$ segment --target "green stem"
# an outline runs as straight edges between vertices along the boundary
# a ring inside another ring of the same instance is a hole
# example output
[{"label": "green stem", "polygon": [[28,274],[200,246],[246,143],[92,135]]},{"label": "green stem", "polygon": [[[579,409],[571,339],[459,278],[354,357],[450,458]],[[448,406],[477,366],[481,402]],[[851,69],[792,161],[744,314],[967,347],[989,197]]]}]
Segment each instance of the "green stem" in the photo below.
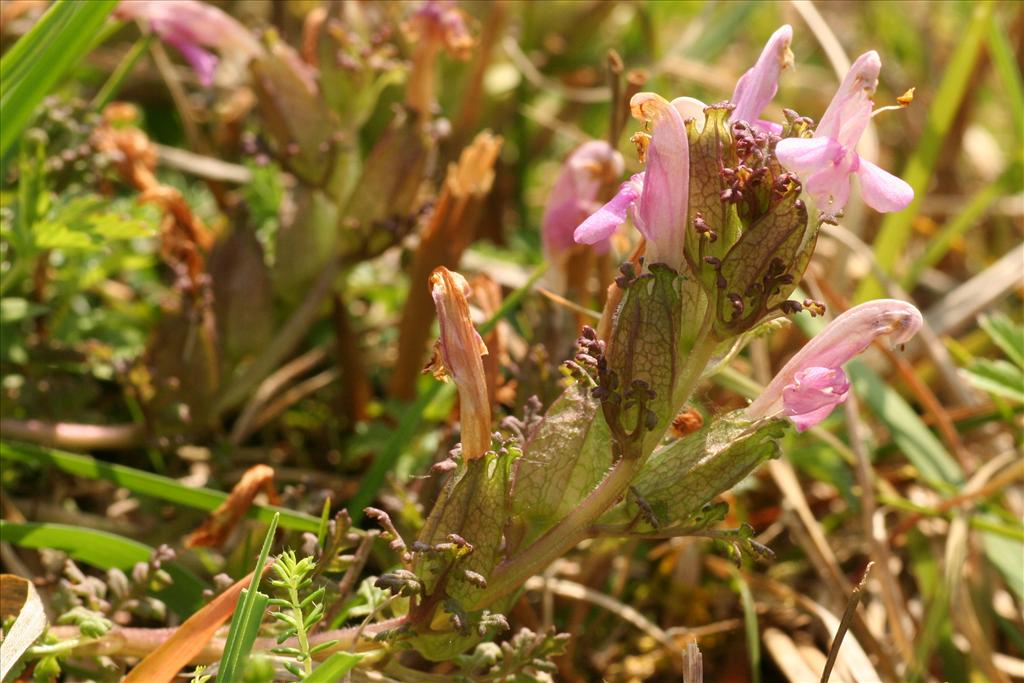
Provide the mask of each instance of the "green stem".
[{"label": "green stem", "polygon": [[[642,457],[622,457],[592,492],[553,527],[520,553],[498,565],[489,579],[488,588],[470,609],[481,609],[520,587],[523,583],[590,535],[593,523],[622,497],[646,460],[646,454]],[[703,370],[717,344],[704,332],[688,357],[677,386],[676,395],[682,403],[689,398],[700,379]]]},{"label": "green stem", "polygon": [[298,641],[299,647],[303,654],[303,666],[307,676],[312,673],[312,660],[308,638],[304,622],[305,618],[301,608],[301,601],[298,594],[297,584],[293,583],[288,587],[289,599],[292,603],[293,617],[296,622],[296,636]]},{"label": "green stem", "polygon": [[94,111],[100,111],[117,95],[125,79],[134,67],[140,58],[146,51],[152,39],[152,34],[148,34],[136,41],[92,100],[91,107]]}]

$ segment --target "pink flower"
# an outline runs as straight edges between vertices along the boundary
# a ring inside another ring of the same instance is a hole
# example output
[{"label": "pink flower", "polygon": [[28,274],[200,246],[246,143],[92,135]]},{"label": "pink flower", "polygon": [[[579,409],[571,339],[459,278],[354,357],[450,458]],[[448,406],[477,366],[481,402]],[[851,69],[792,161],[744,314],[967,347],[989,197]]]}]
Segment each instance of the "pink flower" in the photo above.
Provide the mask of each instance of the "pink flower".
[{"label": "pink flower", "polygon": [[646,152],[645,172],[634,176],[622,186],[614,198],[576,228],[574,238],[577,243],[595,244],[607,239],[623,223],[631,209],[634,223],[647,240],[646,263],[664,263],[680,272],[684,263],[683,249],[689,192],[689,148],[685,125],[676,105],[653,93],[643,92],[635,95],[631,101],[632,116],[651,123],[651,137]]},{"label": "pink flower", "polygon": [[210,86],[219,58],[203,47],[212,47],[224,53],[240,55],[247,59],[258,56],[262,51],[258,42],[243,25],[220,9],[195,0],[122,0],[114,14],[122,20],[137,20],[144,24],[163,41],[175,47],[190,64],[203,86]]},{"label": "pink flower", "polygon": [[[792,27],[784,24],[772,34],[754,66],[747,70],[738,80],[730,100],[735,106],[729,117],[730,122],[745,121],[754,127],[778,135],[782,130],[782,125],[759,119],[761,113],[774,97],[778,89],[778,82],[781,72],[793,64],[793,55],[790,47],[792,40]],[[684,119],[696,119],[698,129],[703,128],[705,104],[696,98],[684,97],[677,100],[680,112]]]},{"label": "pink flower", "polygon": [[804,346],[779,372],[760,396],[746,409],[747,418],[759,419],[783,413],[793,421],[800,432],[824,420],[837,404],[844,402],[849,385],[841,366],[864,351],[878,336],[889,335],[894,344],[902,344],[911,339],[923,323],[922,316],[916,307],[903,301],[888,299],[879,299],[855,306],[837,317],[820,333]]},{"label": "pink flower", "polygon": [[[573,233],[577,226],[599,207],[596,203],[601,190],[609,180],[620,177],[624,168],[624,162],[621,154],[604,141],[593,140],[585,143],[572,152],[563,165],[546,204],[542,222],[542,232],[545,246],[549,254],[558,254],[566,251],[574,245]],[[608,251],[610,235],[594,243],[595,250],[601,253]]]},{"label": "pink flower", "polygon": [[871,118],[872,98],[876,88],[881,64],[878,53],[871,51],[860,56],[851,68],[822,118],[812,138],[788,138],[780,141],[776,148],[776,155],[782,165],[800,176],[805,188],[822,210],[837,214],[846,205],[849,194],[849,175],[856,174],[860,177],[863,199],[871,207],[880,212],[890,212],[904,209],[913,199],[913,190],[907,183],[859,156],[854,149]]}]

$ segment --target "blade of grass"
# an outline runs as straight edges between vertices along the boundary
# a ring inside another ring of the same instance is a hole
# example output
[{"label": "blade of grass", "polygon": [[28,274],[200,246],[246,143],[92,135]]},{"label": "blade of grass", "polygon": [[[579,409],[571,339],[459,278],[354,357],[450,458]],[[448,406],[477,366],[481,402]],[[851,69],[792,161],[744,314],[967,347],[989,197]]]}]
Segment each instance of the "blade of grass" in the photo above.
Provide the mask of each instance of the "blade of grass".
[{"label": "blade of grass", "polygon": [[258,587],[280,517],[279,513],[275,513],[266,535],[252,575],[254,578],[249,588],[243,589],[239,607],[232,617],[218,674],[225,681],[240,680],[243,666],[253,647],[269,603],[269,596],[259,592]]},{"label": "blade of grass", "polygon": [[[0,538],[21,547],[37,549],[45,548],[61,550],[74,559],[102,569],[116,568],[129,572],[136,563],[148,561],[155,549],[133,540],[109,533],[76,526],[48,523],[18,523],[0,519]],[[173,612],[181,617],[190,616],[202,603],[202,592],[205,586],[200,579],[176,562],[169,562],[162,565],[174,581],[171,586],[152,594],[164,601]]]},{"label": "blade of grass", "polygon": [[1012,130],[1016,133],[1018,144],[1024,135],[1024,81],[1003,18],[997,13],[992,13],[991,18],[991,26],[988,37],[987,46],[993,64],[1000,78],[1003,88],[1001,94],[1011,113]]},{"label": "blade of grass", "polygon": [[[375,497],[383,484],[387,474],[392,469],[402,452],[413,439],[421,426],[425,410],[440,394],[443,389],[451,389],[451,385],[433,383],[404,413],[393,435],[376,456],[368,471],[363,476],[360,487],[349,503],[348,510],[354,524],[358,524],[363,516],[363,510]],[[498,322],[517,308],[522,300],[544,273],[546,266],[540,266],[532,273],[527,282],[507,296],[501,306],[489,319],[479,326],[478,332],[483,336],[491,331]]]},{"label": "blade of grass", "polygon": [[760,641],[756,605],[749,586],[742,574],[736,569],[731,567],[733,578],[733,588],[739,595],[743,611],[747,647],[751,670],[751,682],[760,683],[761,677],[761,660]]},{"label": "blade of grass", "polygon": [[130,48],[114,71],[103,85],[91,102],[92,110],[101,111],[118,93],[124,81],[140,59],[146,52],[154,34],[148,34],[143,36]]},{"label": "blade of grass", "polygon": [[[0,680],[8,680],[8,675],[29,648],[46,630],[48,622],[43,604],[32,582],[26,578],[9,574],[0,574],[0,603],[4,608],[0,616],[6,625],[4,638],[0,645]],[[6,621],[13,616],[13,623]]]},{"label": "blade of grass", "polygon": [[[203,487],[189,487],[169,478],[120,465],[106,463],[89,456],[28,444],[0,440],[0,462],[11,460],[33,465],[49,465],[76,476],[110,481],[135,493],[174,503],[183,506],[211,512],[221,505],[227,497],[226,493]],[[317,533],[321,521],[316,517],[274,506],[253,504],[247,516],[268,524],[276,514],[280,514],[281,526],[287,529]]]},{"label": "blade of grass", "polygon": [[[887,214],[881,225],[879,233],[874,243],[874,251],[879,265],[888,272],[892,272],[910,237],[913,220],[917,216],[954,119],[965,95],[990,26],[994,3],[977,3],[967,26],[960,36],[956,49],[945,68],[945,74],[932,101],[924,132],[914,152],[900,175],[914,190],[914,200],[905,210]],[[855,298],[858,302],[884,296],[884,290],[874,277],[863,280]]]},{"label": "blade of grass", "polygon": [[344,676],[352,670],[364,656],[347,652],[336,652],[315,668],[313,673],[304,679],[304,683],[331,683],[342,680]]},{"label": "blade of grass", "polygon": [[117,4],[117,0],[93,0],[89,2],[76,2],[69,0],[57,0],[35,25],[0,60],[0,81],[3,85],[0,95],[0,157],[4,157],[28,124],[41,101],[54,87],[94,46],[94,39],[109,14]]}]

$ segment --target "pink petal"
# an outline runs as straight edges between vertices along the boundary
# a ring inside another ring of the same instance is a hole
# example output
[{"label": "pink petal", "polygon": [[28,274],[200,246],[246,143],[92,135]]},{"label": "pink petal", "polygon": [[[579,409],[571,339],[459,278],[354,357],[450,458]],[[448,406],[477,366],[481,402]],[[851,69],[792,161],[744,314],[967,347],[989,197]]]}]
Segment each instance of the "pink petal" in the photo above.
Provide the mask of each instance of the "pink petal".
[{"label": "pink petal", "polygon": [[792,39],[792,28],[788,25],[784,25],[771,36],[754,66],[750,69],[738,80],[731,101],[736,105],[729,119],[733,121],[742,120],[751,123],[756,122],[761,113],[774,97],[778,88],[778,80],[782,71],[792,64],[793,56],[790,47]]},{"label": "pink petal", "polygon": [[803,414],[787,415],[794,425],[798,432],[802,432],[818,424],[828,417],[834,409],[835,405],[827,405]]},{"label": "pink petal", "polygon": [[800,176],[809,175],[830,163],[834,153],[834,145],[827,137],[815,137],[813,138],[787,138],[779,141],[776,146],[776,157],[782,166]]},{"label": "pink petal", "polygon": [[776,155],[781,164],[788,170],[796,173],[803,183],[806,191],[813,198],[819,209],[835,213],[841,210],[847,202],[849,193],[849,175],[852,171],[851,166],[857,160],[832,139],[823,137],[807,138],[789,138],[779,141],[776,147]]},{"label": "pink petal", "polygon": [[205,87],[209,87],[212,83],[215,70],[219,61],[218,57],[193,42],[180,41],[176,39],[166,38],[166,42],[173,45],[182,55],[193,69],[200,83]]},{"label": "pink petal", "polygon": [[707,105],[703,102],[695,98],[683,96],[673,99],[670,104],[675,108],[685,122],[688,119],[692,119],[696,122],[697,130],[703,130],[704,122],[706,117],[704,111]]},{"label": "pink petal", "polygon": [[861,184],[862,197],[869,206],[879,212],[892,212],[904,209],[911,203],[914,197],[914,192],[910,185],[900,178],[861,158],[859,167],[857,171]]},{"label": "pink petal", "polygon": [[855,147],[870,120],[872,107],[871,98],[876,90],[881,63],[877,52],[870,51],[861,55],[851,67],[820,121],[815,133],[815,137],[828,137],[851,149]]},{"label": "pink petal", "polygon": [[776,135],[780,135],[783,129],[782,125],[777,123],[761,119],[759,119],[753,122],[753,126],[765,132]]},{"label": "pink petal", "polygon": [[852,159],[840,156],[838,160],[830,163],[804,179],[804,190],[812,196],[819,209],[834,214],[842,210],[845,206],[849,197]]},{"label": "pink petal", "polygon": [[596,212],[583,221],[574,231],[573,236],[575,242],[583,244],[596,244],[609,238],[619,226],[625,223],[629,209],[637,202],[641,193],[642,174],[637,174],[629,182],[623,183],[616,195]]},{"label": "pink petal", "polygon": [[783,411],[794,423],[799,431],[803,431],[825,419],[837,405],[845,401],[850,387],[849,381],[841,368],[810,367],[796,373],[792,384],[785,386],[782,393]]}]

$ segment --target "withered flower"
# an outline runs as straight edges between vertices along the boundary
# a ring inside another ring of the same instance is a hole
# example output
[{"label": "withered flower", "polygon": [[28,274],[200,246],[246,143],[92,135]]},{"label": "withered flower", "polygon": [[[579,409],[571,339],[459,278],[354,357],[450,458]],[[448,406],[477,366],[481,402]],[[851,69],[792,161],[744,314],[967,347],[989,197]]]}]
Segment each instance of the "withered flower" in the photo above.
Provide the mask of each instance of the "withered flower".
[{"label": "withered flower", "polygon": [[437,379],[452,378],[459,392],[462,455],[467,461],[479,458],[489,449],[491,439],[490,432],[491,418],[486,379],[482,357],[488,353],[487,346],[472,324],[467,298],[471,290],[464,276],[439,266],[430,276],[430,286],[440,326],[440,337],[436,345],[434,357],[425,369],[431,371]]}]

